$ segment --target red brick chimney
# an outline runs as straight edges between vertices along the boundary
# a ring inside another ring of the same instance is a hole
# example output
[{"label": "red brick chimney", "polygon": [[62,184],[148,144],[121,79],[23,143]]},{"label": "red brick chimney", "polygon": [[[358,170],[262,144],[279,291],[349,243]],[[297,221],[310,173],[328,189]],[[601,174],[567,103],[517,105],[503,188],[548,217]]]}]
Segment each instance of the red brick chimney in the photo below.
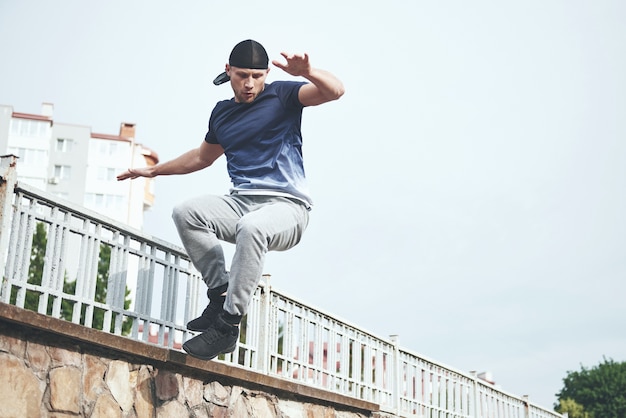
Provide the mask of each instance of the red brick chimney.
[{"label": "red brick chimney", "polygon": [[119,136],[126,138],[135,138],[135,125],[134,123],[130,123],[122,122],[120,128],[120,132]]}]

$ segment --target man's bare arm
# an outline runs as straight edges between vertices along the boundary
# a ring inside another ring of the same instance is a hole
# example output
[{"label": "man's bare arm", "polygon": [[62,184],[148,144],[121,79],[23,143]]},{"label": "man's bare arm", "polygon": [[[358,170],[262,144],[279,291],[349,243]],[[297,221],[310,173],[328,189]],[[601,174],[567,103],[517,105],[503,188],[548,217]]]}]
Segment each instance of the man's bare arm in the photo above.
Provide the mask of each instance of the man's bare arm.
[{"label": "man's bare arm", "polygon": [[305,106],[314,106],[338,99],[344,94],[345,90],[341,81],[328,71],[312,68],[309,62],[308,54],[289,54],[282,52],[281,54],[287,61],[286,65],[280,62],[275,60],[271,62],[277,67],[294,76],[302,76],[311,82],[301,87],[299,91],[299,100]]},{"label": "man's bare arm", "polygon": [[122,173],[117,176],[118,181],[129,179],[134,179],[140,177],[154,177],[162,175],[175,175],[192,173],[210,166],[218,158],[225,152],[219,144],[212,144],[202,141],[201,145],[197,148],[191,150],[172,160],[149,167],[133,168]]}]

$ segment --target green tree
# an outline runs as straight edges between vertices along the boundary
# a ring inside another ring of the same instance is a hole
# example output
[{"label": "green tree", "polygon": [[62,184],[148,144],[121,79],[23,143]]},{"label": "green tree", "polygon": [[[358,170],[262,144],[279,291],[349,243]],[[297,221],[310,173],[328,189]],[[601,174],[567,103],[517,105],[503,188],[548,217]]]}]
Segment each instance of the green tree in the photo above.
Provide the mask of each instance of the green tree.
[{"label": "green tree", "polygon": [[[47,235],[45,223],[38,222],[33,237],[29,268],[28,284],[42,285],[44,261],[47,243]],[[111,251],[111,246],[102,244],[100,248],[98,266],[95,301],[102,303],[106,302],[108,279]],[[37,311],[41,292],[27,291],[25,297],[25,309]],[[74,302],[63,298],[61,306],[61,317],[66,320],[71,321],[74,307]],[[102,329],[104,320],[104,310],[96,308],[93,315],[92,328]],[[76,280],[70,282],[65,275],[63,289],[64,293],[74,295],[76,291]],[[125,336],[130,332],[132,321],[124,320],[122,327],[122,332]],[[128,309],[131,302],[129,297],[130,291],[127,286],[125,292],[124,309]],[[81,323],[85,323],[86,308],[83,306],[81,313]],[[12,304],[16,301],[17,292],[15,287],[12,291]],[[48,302],[47,313],[52,314],[52,298]],[[111,333],[115,320],[114,315],[111,327]]]},{"label": "green tree", "polygon": [[[44,223],[38,222],[33,235],[31,253],[30,257],[27,283],[37,285],[41,285],[42,283],[44,260],[47,242],[47,237],[46,228]],[[25,308],[36,312],[38,309],[40,294],[41,293],[27,290],[25,294],[25,301],[24,306]],[[17,288],[13,287],[11,290],[11,303],[15,304],[17,297]]]},{"label": "green tree", "polygon": [[556,412],[563,414],[567,413],[569,418],[593,418],[592,414],[585,412],[584,407],[572,399],[567,398],[560,401],[558,406],[555,408]]},{"label": "green tree", "polygon": [[[626,418],[626,362],[619,363],[605,357],[600,364],[589,369],[582,366],[580,371],[570,371],[563,380],[565,387],[556,395],[559,401],[555,408],[557,411],[564,408],[573,406],[572,401],[582,407],[582,413],[589,413],[588,417],[615,418]],[[581,416],[586,418],[585,414]]]},{"label": "green tree", "polygon": [[[97,276],[95,297],[95,301],[101,303],[106,302],[110,260],[111,254],[111,247],[107,245],[101,244],[100,247]],[[104,318],[105,310],[95,307],[92,322],[92,327],[98,329],[103,329],[104,325]],[[67,320],[71,320],[73,312],[74,303],[66,300],[62,302],[62,317]],[[64,283],[64,293],[71,294],[75,294],[76,284],[76,280]],[[132,321],[124,319],[122,326],[122,335],[129,335],[132,325]],[[128,309],[131,302],[130,296],[130,291],[127,286],[125,290],[124,309]],[[84,305],[81,312],[81,323],[85,324],[86,307]],[[115,318],[118,314],[113,314],[113,318],[111,322],[110,332],[114,331]]]},{"label": "green tree", "polygon": [[33,235],[32,246],[29,269],[29,283],[41,285],[42,275],[44,263],[44,259],[47,242],[47,235],[46,228],[44,223],[38,222],[36,225],[35,231]]}]

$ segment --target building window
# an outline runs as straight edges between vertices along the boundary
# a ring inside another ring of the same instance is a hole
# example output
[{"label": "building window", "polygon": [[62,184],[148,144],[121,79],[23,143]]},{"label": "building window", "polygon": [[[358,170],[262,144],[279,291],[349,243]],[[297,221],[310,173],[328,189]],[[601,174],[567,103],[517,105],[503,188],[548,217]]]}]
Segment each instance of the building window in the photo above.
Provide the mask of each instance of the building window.
[{"label": "building window", "polygon": [[72,141],[72,139],[58,138],[57,137],[56,146],[56,151],[59,152],[70,152],[72,148],[73,139]]},{"label": "building window", "polygon": [[98,210],[98,209],[119,210],[124,208],[124,204],[125,200],[124,196],[118,195],[95,193],[85,193],[84,203],[86,207]]},{"label": "building window", "polygon": [[55,177],[61,180],[67,180],[71,178],[71,166],[65,165],[55,165],[54,168],[54,177]]},{"label": "building window", "polygon": [[7,149],[8,153],[13,154],[19,157],[18,165],[19,164],[34,166],[47,165],[47,154],[46,150],[25,148],[10,147]]},{"label": "building window", "polygon": [[119,155],[125,149],[116,141],[100,141],[99,146],[98,152],[103,155],[114,156]]},{"label": "building window", "polygon": [[15,118],[11,119],[10,128],[10,132],[12,135],[30,137],[47,137],[49,131],[50,123],[45,121],[40,121],[25,119]]},{"label": "building window", "polygon": [[97,180],[102,181],[112,181],[116,180],[116,172],[115,168],[105,167],[98,167],[97,170]]}]

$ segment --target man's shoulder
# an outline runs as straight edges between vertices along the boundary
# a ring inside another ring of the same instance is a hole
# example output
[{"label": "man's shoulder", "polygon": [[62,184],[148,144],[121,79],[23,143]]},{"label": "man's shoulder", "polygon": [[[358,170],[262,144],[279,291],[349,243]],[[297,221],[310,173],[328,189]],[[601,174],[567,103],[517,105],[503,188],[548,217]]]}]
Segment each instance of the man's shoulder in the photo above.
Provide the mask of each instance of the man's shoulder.
[{"label": "man's shoulder", "polygon": [[226,99],[218,101],[215,106],[217,109],[217,107],[232,106],[236,104],[236,103],[233,98],[229,98],[231,99]]},{"label": "man's shoulder", "polygon": [[306,84],[306,82],[298,81],[282,80],[279,80],[266,84],[264,93],[267,95],[272,95],[280,97],[287,97],[297,93],[297,92],[302,85]]},{"label": "man's shoulder", "polygon": [[212,117],[212,118],[221,113],[228,110],[229,109],[236,107],[237,103],[232,98],[230,99],[226,99],[218,101],[213,108],[211,113]]},{"label": "man's shoulder", "polygon": [[275,81],[267,85],[264,93],[266,98],[275,97],[279,99],[281,103],[290,107],[295,106],[299,106],[300,104],[298,100],[298,94],[300,87],[306,84],[307,82],[282,80],[280,81]]},{"label": "man's shoulder", "polygon": [[266,85],[266,88],[277,89],[284,89],[297,88],[307,83],[305,81],[287,80],[277,80],[279,81],[274,81]]}]

